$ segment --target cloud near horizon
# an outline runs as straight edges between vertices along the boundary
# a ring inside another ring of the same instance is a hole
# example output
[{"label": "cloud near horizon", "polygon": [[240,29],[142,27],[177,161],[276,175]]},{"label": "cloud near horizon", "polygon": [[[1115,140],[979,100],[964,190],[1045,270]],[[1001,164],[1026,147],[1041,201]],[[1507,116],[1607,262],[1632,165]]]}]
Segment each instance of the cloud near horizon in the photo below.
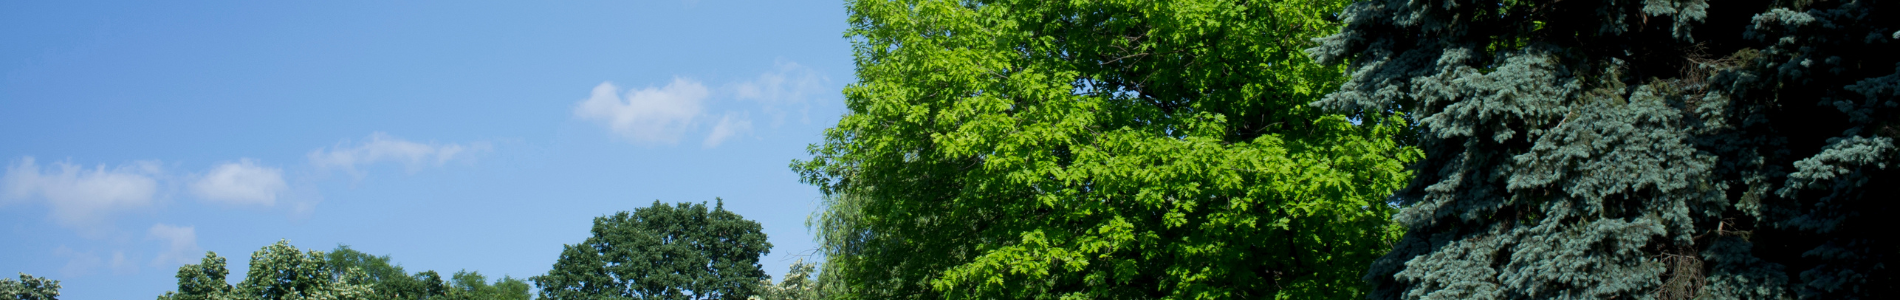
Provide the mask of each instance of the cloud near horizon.
[{"label": "cloud near horizon", "polygon": [[150,206],[158,189],[157,177],[161,172],[158,162],[138,162],[108,169],[103,164],[90,169],[66,162],[53,162],[44,172],[33,157],[26,156],[10,164],[3,179],[5,191],[0,204],[5,204],[23,201],[42,200],[51,210],[50,216],[60,225],[90,233],[97,233],[110,223],[110,216],[114,213]]}]

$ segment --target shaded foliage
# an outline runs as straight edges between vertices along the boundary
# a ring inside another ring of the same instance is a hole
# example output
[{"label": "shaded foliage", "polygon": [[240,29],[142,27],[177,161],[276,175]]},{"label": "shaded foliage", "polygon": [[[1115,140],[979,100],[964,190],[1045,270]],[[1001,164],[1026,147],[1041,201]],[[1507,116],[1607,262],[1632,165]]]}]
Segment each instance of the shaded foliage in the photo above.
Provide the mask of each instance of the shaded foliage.
[{"label": "shaded foliage", "polygon": [[1316,105],[1379,120],[1378,116],[1401,115],[1418,130],[1417,144],[1426,154],[1411,185],[1397,194],[1404,209],[1395,217],[1407,231],[1393,251],[1373,264],[1367,277],[1377,299],[1552,298],[1879,298],[1893,293],[1893,274],[1886,267],[1900,251],[1882,229],[1896,227],[1893,208],[1896,119],[1897,24],[1890,4],[1877,1],[1730,1],[1675,0],[1545,1],[1435,1],[1374,0],[1350,4],[1341,15],[1348,25],[1308,52],[1323,62],[1349,64],[1352,79]]}]

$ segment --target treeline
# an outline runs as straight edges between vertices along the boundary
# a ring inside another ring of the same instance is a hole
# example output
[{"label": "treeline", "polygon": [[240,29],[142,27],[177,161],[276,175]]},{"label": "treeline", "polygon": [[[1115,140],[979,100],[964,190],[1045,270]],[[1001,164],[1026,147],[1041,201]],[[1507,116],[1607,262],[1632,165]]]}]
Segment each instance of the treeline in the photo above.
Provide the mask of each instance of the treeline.
[{"label": "treeline", "polygon": [[459,271],[447,278],[432,270],[410,274],[398,265],[391,264],[389,256],[372,256],[341,245],[331,252],[299,250],[284,240],[254,252],[250,257],[248,273],[236,285],[229,282],[225,258],[209,252],[199,263],[182,266],[176,276],[178,283],[177,290],[158,296],[160,300],[271,299],[375,299],[408,300],[432,299],[439,300],[462,299],[531,299],[529,286],[525,281],[505,276],[491,284],[478,272]]}]

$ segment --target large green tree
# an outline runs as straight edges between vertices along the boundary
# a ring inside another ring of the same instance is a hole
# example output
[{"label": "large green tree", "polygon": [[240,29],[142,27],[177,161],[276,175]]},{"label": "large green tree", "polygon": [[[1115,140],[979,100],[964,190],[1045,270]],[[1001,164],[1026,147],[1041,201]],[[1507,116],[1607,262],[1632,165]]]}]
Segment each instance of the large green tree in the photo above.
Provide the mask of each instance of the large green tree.
[{"label": "large green tree", "polygon": [[1310,51],[1319,61],[1349,65],[1352,78],[1318,104],[1378,120],[1403,112],[1427,158],[1416,165],[1417,179],[1396,195],[1405,208],[1395,217],[1407,230],[1396,248],[1371,266],[1367,279],[1376,285],[1375,299],[1626,298],[1887,298],[1894,292],[1893,266],[1900,253],[1889,230],[1896,227],[1896,131],[1900,26],[1892,0],[1802,1],[1607,0],[1603,1],[1438,1],[1372,0],[1356,2],[1340,14],[1347,26]]},{"label": "large green tree", "polygon": [[843,284],[839,297],[865,299],[1005,298],[1030,299],[1156,299],[1355,298],[1362,294],[1361,271],[1396,238],[1386,197],[1410,177],[1403,167],[1418,154],[1403,144],[1404,122],[1331,114],[1308,105],[1343,81],[1342,68],[1316,64],[1300,51],[1338,26],[1327,18],[1348,2],[1341,0],[1247,1],[1018,1],[860,0],[847,3],[858,81],[844,90],[848,112],[811,151],[815,157],[792,165],[827,195],[825,209],[814,218],[827,260],[820,276]]},{"label": "large green tree", "polygon": [[668,205],[655,201],[652,206],[595,218],[591,237],[577,244],[566,245],[558,260],[547,274],[530,278],[540,289],[539,294],[542,299],[744,299],[758,292],[760,282],[768,278],[759,263],[759,258],[770,251],[771,246],[759,223],[744,218],[724,208],[721,199],[710,210],[704,203]]},{"label": "large green tree", "polygon": [[29,275],[24,273],[18,273],[19,281],[8,278],[0,278],[0,300],[55,300],[59,294],[60,285],[58,281]]}]

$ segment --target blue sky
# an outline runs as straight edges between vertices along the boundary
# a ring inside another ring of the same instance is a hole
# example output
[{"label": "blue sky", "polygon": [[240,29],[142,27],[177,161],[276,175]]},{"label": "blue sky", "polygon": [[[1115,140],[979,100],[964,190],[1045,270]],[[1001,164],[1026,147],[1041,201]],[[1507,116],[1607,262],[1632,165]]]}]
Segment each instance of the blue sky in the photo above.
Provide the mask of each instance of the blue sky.
[{"label": "blue sky", "polygon": [[664,202],[702,202],[724,197],[726,208],[762,223],[774,247],[763,263],[775,279],[797,258],[815,248],[804,222],[819,202],[818,193],[787,168],[844,111],[838,89],[854,79],[842,3],[832,1],[698,1],[433,2],[429,1],[289,1],[173,2],[0,1],[0,153],[6,167],[0,193],[0,273],[24,272],[62,281],[62,299],[145,299],[173,289],[175,269],[211,250],[230,258],[237,273],[251,252],[283,238],[301,248],[327,250],[344,243],[364,252],[391,256],[411,272],[471,270],[492,276],[530,277],[547,271],[563,245],[583,240],[593,217]]}]

